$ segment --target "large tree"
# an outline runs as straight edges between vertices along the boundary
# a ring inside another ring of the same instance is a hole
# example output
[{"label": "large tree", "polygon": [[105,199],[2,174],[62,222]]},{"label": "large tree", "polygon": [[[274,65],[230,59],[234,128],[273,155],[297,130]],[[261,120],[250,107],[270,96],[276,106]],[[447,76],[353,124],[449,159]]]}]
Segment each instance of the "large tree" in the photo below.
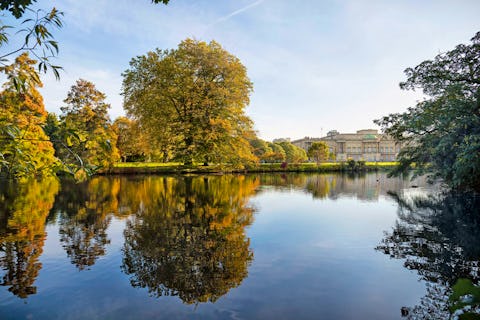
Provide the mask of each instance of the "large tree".
[{"label": "large tree", "polygon": [[381,125],[386,133],[401,141],[404,146],[399,155],[399,166],[396,173],[406,171],[413,163],[421,173],[429,172],[442,179],[450,185],[455,188],[480,190],[480,31],[471,40],[471,45],[460,44],[451,51],[437,55],[434,59],[425,61],[414,68],[405,69],[407,80],[399,85],[404,89],[421,89],[429,97],[415,106],[408,108],[407,112],[391,114],[375,122]]},{"label": "large tree", "polygon": [[245,109],[249,102],[249,96],[252,90],[252,84],[247,76],[246,69],[236,57],[229,53],[214,41],[209,43],[188,39],[179,44],[178,49],[166,50],[158,49],[131,60],[129,69],[123,73],[124,78],[123,83],[124,106],[130,116],[138,120],[143,127],[148,129],[173,151],[178,160],[189,164],[195,161],[204,162],[242,162],[256,160],[247,139],[254,135],[250,118],[245,113]]},{"label": "large tree", "polygon": [[60,156],[63,161],[67,164],[81,169],[92,169],[109,167],[120,158],[116,144],[117,137],[113,129],[108,113],[110,105],[105,102],[106,95],[96,89],[94,84],[86,80],[80,79],[73,85],[68,93],[67,97],[64,101],[66,105],[61,108],[63,115],[61,116],[64,141],[65,148]]}]

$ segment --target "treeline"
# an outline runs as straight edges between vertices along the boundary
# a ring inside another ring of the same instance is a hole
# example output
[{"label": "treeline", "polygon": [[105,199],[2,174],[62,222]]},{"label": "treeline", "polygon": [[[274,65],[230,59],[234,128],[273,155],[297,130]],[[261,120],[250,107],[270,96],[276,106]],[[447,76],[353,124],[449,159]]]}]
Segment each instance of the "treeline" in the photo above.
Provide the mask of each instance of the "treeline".
[{"label": "treeline", "polygon": [[226,164],[236,168],[260,162],[281,162],[298,163],[308,160],[304,150],[288,142],[273,143],[260,140],[253,129],[253,122],[245,113],[252,87],[245,68],[239,60],[213,41],[209,43],[187,39],[174,50],[157,50],[132,59],[129,70],[125,71],[122,92],[128,117],[121,117],[112,122],[108,114],[110,106],[105,100],[106,96],[89,81],[80,79],[69,89],[59,115],[46,112],[41,95],[38,90],[42,84],[34,67],[37,62],[24,53],[3,70],[8,76],[0,95],[0,174],[9,177],[23,177],[52,175],[60,172],[72,174],[80,179],[110,167],[118,161],[175,162],[186,164]]},{"label": "treeline", "polygon": [[[157,141],[157,136],[142,128],[138,121],[125,117],[119,117],[114,122],[113,127],[117,135],[117,147],[119,151],[122,162],[176,162],[179,160],[168,146],[162,147],[161,143]],[[308,160],[307,154],[305,150],[289,142],[282,142],[276,143],[263,140],[254,136],[248,140],[251,157],[254,163],[262,162],[265,163],[280,163],[284,162],[293,163],[300,163]]]},{"label": "treeline", "polygon": [[[47,176],[62,172],[70,173],[79,178],[84,177],[98,169],[110,166],[120,158],[117,147],[117,135],[108,115],[109,106],[105,101],[105,95],[96,89],[92,83],[84,80],[79,80],[71,88],[64,101],[65,105],[61,108],[62,114],[58,117],[54,113],[48,114],[45,109],[42,97],[38,90],[42,85],[34,67],[36,61],[29,58],[28,53],[23,53],[9,66],[7,82],[3,86],[4,90],[0,92],[0,174],[12,178]],[[22,88],[18,88],[16,79],[22,79]]]}]

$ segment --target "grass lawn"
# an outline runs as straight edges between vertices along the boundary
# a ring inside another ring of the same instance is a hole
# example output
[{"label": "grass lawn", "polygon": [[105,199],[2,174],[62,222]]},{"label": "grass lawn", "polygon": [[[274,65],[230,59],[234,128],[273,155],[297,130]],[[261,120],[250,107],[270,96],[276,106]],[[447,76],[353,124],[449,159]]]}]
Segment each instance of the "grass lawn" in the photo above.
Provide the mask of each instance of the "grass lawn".
[{"label": "grass lawn", "polygon": [[[349,170],[344,163],[336,162],[327,162],[318,164],[314,163],[301,163],[297,164],[289,163],[285,166],[280,163],[264,163],[253,166],[249,166],[243,169],[234,168],[228,165],[220,165],[216,164],[207,166],[203,166],[203,164],[197,164],[186,166],[180,163],[172,162],[167,163],[149,162],[130,162],[126,163],[118,163],[108,172],[115,174],[131,174],[154,173],[179,174],[192,173],[216,173],[239,172],[329,172],[340,172]],[[364,170],[369,171],[387,169],[396,165],[396,162],[366,162]]]},{"label": "grass lawn", "polygon": [[137,168],[158,167],[177,167],[182,165],[181,163],[171,162],[166,163],[152,162],[121,162],[115,164],[114,167],[119,168]]}]

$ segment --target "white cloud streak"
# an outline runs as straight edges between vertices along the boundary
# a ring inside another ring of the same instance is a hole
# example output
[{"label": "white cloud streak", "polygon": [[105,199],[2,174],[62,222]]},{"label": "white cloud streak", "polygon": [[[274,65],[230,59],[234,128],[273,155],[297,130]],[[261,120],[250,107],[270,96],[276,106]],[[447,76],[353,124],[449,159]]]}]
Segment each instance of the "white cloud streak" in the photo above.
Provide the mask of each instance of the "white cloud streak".
[{"label": "white cloud streak", "polygon": [[250,9],[259,5],[265,1],[266,0],[258,0],[244,7],[234,11],[226,15],[219,18],[207,27],[211,27],[218,24],[226,21],[237,15],[238,15]]}]

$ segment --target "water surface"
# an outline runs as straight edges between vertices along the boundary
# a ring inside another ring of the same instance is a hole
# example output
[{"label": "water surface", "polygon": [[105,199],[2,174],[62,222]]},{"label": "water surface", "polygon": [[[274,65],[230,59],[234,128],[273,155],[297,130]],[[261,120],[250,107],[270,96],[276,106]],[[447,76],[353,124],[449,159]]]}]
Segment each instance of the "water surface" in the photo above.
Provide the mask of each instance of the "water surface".
[{"label": "water surface", "polygon": [[[383,174],[376,173],[361,176],[285,174],[205,176],[178,177],[157,176],[97,177],[81,184],[53,179],[18,185],[3,183],[0,188],[0,319],[360,319],[400,319],[402,307],[411,318],[424,312],[432,287],[445,293],[453,281],[460,276],[476,279],[475,268],[479,259],[478,232],[471,232],[471,239],[460,239],[472,222],[464,220],[465,229],[452,229],[452,213],[437,213],[417,199],[428,199],[429,187],[423,188],[424,182],[388,178]],[[464,207],[453,204],[457,214],[466,211]]]}]

